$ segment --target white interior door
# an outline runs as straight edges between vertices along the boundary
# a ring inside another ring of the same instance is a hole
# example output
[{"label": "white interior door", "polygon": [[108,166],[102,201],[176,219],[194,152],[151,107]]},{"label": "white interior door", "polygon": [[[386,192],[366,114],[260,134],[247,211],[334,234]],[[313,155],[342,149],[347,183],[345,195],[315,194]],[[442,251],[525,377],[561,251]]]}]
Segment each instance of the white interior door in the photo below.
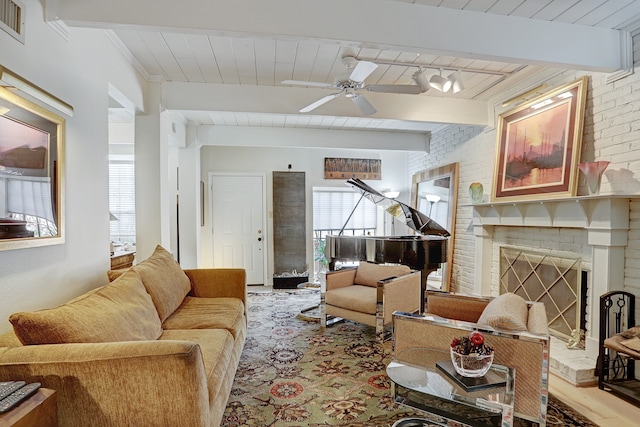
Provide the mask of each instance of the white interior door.
[{"label": "white interior door", "polygon": [[251,285],[260,285],[265,283],[265,242],[266,234],[264,216],[264,183],[265,177],[258,175],[222,175],[210,174],[210,211],[212,216],[213,266],[220,268],[245,268],[247,275],[247,283]]}]

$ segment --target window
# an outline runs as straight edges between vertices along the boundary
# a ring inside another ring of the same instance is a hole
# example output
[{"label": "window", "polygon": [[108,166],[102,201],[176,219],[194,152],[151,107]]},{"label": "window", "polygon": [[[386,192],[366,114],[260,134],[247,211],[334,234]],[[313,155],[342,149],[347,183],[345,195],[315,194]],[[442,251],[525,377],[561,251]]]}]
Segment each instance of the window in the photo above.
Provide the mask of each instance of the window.
[{"label": "window", "polygon": [[[358,203],[362,194],[349,190],[342,191],[334,189],[321,190],[315,189],[313,193],[314,251],[314,266],[316,277],[322,265],[326,265],[326,260],[324,256],[325,238],[329,234],[337,235],[344,225],[343,235],[374,235],[377,225],[377,206],[366,199]],[[353,210],[357,203],[357,209]]]},{"label": "window", "polygon": [[120,155],[116,156],[111,155],[109,163],[109,208],[112,216],[110,222],[110,237],[113,242],[131,243],[135,244],[136,235],[135,212],[135,169],[133,156]]},{"label": "window", "polygon": [[52,206],[52,198],[51,196],[52,186],[49,178],[29,177],[22,177],[18,178],[6,178],[7,203],[6,208],[9,218],[19,220],[23,220],[27,222],[26,228],[34,233],[34,237],[40,237],[55,236],[58,234]]}]

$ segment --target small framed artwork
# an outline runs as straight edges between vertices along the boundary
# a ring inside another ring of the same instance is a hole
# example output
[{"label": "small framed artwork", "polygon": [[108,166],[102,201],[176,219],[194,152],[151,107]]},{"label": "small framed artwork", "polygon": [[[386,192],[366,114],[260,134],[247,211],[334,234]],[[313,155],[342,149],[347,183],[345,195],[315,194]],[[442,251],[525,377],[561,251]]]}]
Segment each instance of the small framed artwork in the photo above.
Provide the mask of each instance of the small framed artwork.
[{"label": "small framed artwork", "polygon": [[578,166],[583,132],[586,96],[588,77],[584,77],[547,93],[499,116],[497,126],[497,142],[492,197],[492,201],[509,201],[571,197],[576,196]]},{"label": "small framed artwork", "polygon": [[363,180],[381,180],[381,159],[363,159],[341,158],[324,158],[324,179],[344,179],[357,178]]}]

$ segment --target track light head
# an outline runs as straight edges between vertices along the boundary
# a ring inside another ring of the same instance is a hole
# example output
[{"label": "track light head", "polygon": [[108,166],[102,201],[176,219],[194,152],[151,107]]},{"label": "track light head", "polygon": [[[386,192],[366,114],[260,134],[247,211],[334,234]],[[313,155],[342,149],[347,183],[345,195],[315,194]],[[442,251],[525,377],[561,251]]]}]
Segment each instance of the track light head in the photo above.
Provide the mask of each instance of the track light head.
[{"label": "track light head", "polygon": [[430,86],[442,92],[446,92],[451,88],[452,82],[438,74],[435,74],[430,77],[429,82]]},{"label": "track light head", "polygon": [[452,86],[452,91],[454,94],[464,90],[464,85],[459,71],[456,71],[452,73],[446,78],[451,82]]},{"label": "track light head", "polygon": [[431,87],[429,84],[429,80],[425,77],[424,73],[421,69],[412,74],[411,77],[416,84],[421,88],[423,93],[424,92],[428,91]]}]

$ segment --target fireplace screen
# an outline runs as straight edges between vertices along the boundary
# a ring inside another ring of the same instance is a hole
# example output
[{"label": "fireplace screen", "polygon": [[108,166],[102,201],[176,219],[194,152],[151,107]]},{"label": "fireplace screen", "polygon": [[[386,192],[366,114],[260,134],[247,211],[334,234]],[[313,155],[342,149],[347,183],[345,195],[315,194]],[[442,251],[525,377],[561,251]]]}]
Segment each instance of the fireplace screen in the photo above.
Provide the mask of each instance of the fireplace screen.
[{"label": "fireplace screen", "polygon": [[582,286],[581,258],[558,257],[538,252],[502,247],[500,251],[501,255],[500,264],[500,294],[510,292],[520,295],[526,300],[544,303],[551,334],[566,341],[583,342],[581,335],[584,331],[584,311],[582,304],[584,300]]}]

